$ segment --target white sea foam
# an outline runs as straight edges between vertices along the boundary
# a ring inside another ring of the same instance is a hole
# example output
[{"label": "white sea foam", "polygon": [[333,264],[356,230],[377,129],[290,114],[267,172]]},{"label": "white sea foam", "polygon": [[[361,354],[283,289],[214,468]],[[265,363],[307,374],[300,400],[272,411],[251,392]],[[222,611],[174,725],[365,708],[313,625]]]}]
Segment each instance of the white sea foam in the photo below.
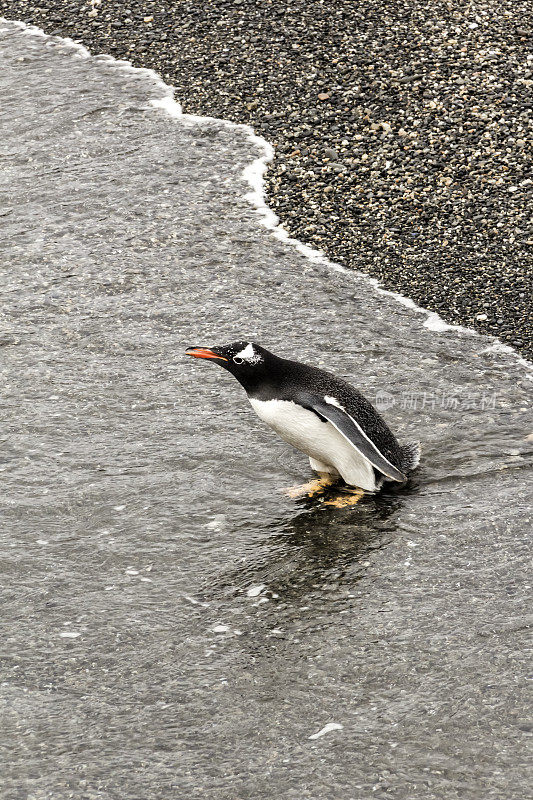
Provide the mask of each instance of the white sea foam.
[{"label": "white sea foam", "polygon": [[339,730],[343,729],[343,724],[331,722],[326,724],[323,728],[316,733],[309,736],[308,738],[312,740],[319,738],[328,733],[334,730]]},{"label": "white sea foam", "polygon": [[220,531],[224,528],[226,521],[226,516],[223,514],[216,514],[205,526],[208,530]]},{"label": "white sea foam", "polygon": [[264,589],[266,588],[265,584],[259,584],[261,585],[254,586],[249,588],[246,593],[248,597],[254,598],[259,596]]},{"label": "white sea foam", "polygon": [[214,627],[213,630],[216,633],[225,633],[229,631],[230,630],[229,626],[224,624],[221,624]]},{"label": "white sea foam", "polygon": [[[476,330],[459,325],[446,323],[438,314],[418,306],[415,302],[399,293],[382,288],[378,280],[369,276],[362,272],[347,268],[328,259],[322,251],[305,244],[290,236],[280,223],[277,216],[267,204],[263,177],[275,153],[273,146],[266,140],[258,135],[250,125],[237,123],[208,116],[201,116],[184,114],[181,105],[174,97],[174,88],[165,83],[158,73],[151,69],[136,67],[126,60],[119,60],[107,54],[94,56],[98,61],[104,61],[114,68],[145,75],[153,81],[162,92],[162,97],[149,99],[150,104],[187,125],[201,125],[215,122],[245,133],[250,143],[263,152],[243,170],[242,177],[251,189],[244,197],[256,208],[262,225],[269,229],[277,239],[296,248],[299,252],[312,262],[324,265],[358,280],[362,278],[368,281],[378,293],[392,298],[406,307],[426,317],[422,324],[428,329],[437,333],[451,332],[474,336],[479,336]],[[1,17],[0,22],[9,22],[20,28],[29,35],[41,36],[51,41],[58,40],[75,49],[80,57],[88,59],[92,55],[82,44],[69,38],[52,37],[37,27],[20,21],[9,21]],[[533,364],[522,357],[512,348],[502,343],[494,336],[494,343],[480,352],[495,352],[513,355],[521,365],[533,371]]]},{"label": "white sea foam", "polygon": [[208,608],[209,604],[198,600],[195,598],[185,594],[183,594],[182,597],[189,602],[194,605],[200,606],[204,608]]}]

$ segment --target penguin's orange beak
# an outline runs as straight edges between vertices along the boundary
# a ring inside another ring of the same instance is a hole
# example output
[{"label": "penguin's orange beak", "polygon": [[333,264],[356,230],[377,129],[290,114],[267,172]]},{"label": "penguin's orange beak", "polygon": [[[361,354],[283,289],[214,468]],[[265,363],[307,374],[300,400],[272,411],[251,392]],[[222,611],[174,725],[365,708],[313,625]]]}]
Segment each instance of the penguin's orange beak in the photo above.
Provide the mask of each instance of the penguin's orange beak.
[{"label": "penguin's orange beak", "polygon": [[216,359],[226,361],[229,359],[219,355],[212,350],[205,348],[189,348],[185,351],[187,355],[197,358],[212,359]]}]

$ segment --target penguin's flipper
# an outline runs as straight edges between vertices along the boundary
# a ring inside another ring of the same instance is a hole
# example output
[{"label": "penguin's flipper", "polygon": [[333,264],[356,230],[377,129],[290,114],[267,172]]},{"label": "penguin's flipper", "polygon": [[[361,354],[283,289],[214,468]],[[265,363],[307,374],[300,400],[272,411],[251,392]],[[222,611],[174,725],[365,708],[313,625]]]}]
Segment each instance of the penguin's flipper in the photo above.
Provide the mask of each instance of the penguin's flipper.
[{"label": "penguin's flipper", "polygon": [[406,476],[392,464],[379,450],[358,424],[342,407],[335,399],[331,398],[335,403],[330,402],[307,393],[303,393],[296,399],[299,404],[317,414],[321,419],[329,421],[377,470],[390,479],[401,483],[406,480]]}]

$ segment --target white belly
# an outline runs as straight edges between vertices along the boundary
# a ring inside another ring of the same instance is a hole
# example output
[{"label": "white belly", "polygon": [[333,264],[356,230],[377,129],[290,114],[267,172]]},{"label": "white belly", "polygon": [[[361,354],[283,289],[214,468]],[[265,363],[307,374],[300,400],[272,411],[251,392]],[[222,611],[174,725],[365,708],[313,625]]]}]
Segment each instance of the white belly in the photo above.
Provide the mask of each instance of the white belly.
[{"label": "white belly", "polygon": [[271,427],[283,439],[310,457],[312,467],[319,471],[337,472],[347,484],[359,487],[368,491],[375,491],[376,484],[374,471],[369,461],[329,422],[322,422],[316,414],[290,401],[278,400],[261,401],[250,397],[250,402],[257,415]]}]

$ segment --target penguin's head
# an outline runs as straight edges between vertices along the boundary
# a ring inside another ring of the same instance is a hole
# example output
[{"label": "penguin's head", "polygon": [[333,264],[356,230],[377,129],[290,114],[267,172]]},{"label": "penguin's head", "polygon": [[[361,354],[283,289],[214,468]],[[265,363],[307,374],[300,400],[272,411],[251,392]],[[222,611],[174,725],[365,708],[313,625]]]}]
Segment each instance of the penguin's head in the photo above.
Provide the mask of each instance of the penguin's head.
[{"label": "penguin's head", "polygon": [[257,344],[249,341],[239,341],[228,345],[209,348],[193,347],[187,348],[186,354],[193,357],[212,360],[227,370],[246,388],[254,387],[265,378],[269,371],[269,367],[276,357]]}]

